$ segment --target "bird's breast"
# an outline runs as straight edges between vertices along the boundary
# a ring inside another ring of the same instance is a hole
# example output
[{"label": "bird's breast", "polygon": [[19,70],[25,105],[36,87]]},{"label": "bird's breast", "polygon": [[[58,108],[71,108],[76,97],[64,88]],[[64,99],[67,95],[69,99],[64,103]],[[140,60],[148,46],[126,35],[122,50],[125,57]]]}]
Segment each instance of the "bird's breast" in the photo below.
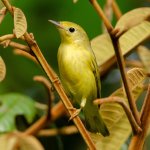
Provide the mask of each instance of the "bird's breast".
[{"label": "bird's breast", "polygon": [[[69,94],[71,93],[75,98],[80,99],[83,97],[89,97],[87,96],[91,94],[92,91],[96,91],[96,87],[95,78],[93,72],[91,68],[91,60],[92,58],[90,52],[86,51],[88,50],[80,49],[75,48],[77,47],[67,46],[63,46],[59,48],[58,57],[58,62],[60,75],[62,83],[64,87]],[[95,96],[95,92],[94,93]]]}]

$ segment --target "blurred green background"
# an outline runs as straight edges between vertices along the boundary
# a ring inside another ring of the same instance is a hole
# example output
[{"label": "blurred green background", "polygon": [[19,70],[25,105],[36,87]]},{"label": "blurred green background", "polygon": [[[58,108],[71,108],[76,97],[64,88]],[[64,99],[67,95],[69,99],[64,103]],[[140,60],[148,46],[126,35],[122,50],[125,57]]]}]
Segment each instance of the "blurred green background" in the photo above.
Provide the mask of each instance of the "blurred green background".
[{"label": "blurred green background", "polygon": [[[87,0],[79,0],[77,4],[73,4],[72,0],[39,0],[35,1],[15,0],[11,0],[11,2],[14,6],[22,9],[26,16],[28,24],[28,32],[32,32],[46,59],[56,72],[58,73],[57,60],[57,51],[60,41],[59,35],[55,27],[48,22],[49,19],[58,20],[65,20],[75,22],[82,26],[86,31],[91,39],[98,35],[102,33],[101,28],[101,22],[97,14],[93,8]],[[13,54],[12,48],[8,48],[4,49],[1,46],[0,50],[0,54],[4,60],[6,64],[7,70],[7,74],[6,78],[0,85],[0,94],[4,93],[13,92],[17,92],[25,94],[30,96],[38,101],[43,101],[44,103],[47,99],[47,94],[44,89],[40,84],[34,82],[32,79],[34,75],[45,75],[41,68],[33,62],[21,56],[17,56]],[[45,138],[41,140],[47,150],[49,147],[51,150],[56,149],[62,150],[73,149],[71,150],[81,149],[85,149],[85,145],[82,139],[79,135],[73,135],[69,136],[61,136]],[[102,96],[107,96],[116,89],[119,85],[120,81],[120,77],[117,70],[113,70],[107,75],[103,78],[102,83]],[[150,3],[143,0],[131,0],[121,1],[117,0],[118,3],[123,13],[135,8],[140,7],[146,6],[150,6]],[[0,27],[0,36],[6,34],[12,33],[13,25],[13,21],[10,15],[7,15]],[[63,119],[56,125],[60,126],[68,124],[68,120]],[[103,7],[105,2],[106,1],[98,1]],[[115,21],[112,22],[115,24]]]}]

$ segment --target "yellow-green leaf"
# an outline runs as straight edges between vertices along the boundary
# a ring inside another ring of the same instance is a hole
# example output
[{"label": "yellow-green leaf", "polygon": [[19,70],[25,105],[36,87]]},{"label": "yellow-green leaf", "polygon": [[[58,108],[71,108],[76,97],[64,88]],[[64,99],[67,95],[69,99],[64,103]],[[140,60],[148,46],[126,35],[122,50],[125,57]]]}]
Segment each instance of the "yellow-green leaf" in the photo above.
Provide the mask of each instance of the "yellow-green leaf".
[{"label": "yellow-green leaf", "polygon": [[0,57],[0,82],[5,78],[6,72],[6,67],[4,62],[1,56]]},{"label": "yellow-green leaf", "polygon": [[[115,55],[112,43],[110,37],[108,33],[98,36],[91,41],[92,48],[94,52],[99,66],[101,71],[105,70],[105,69],[110,67],[115,63],[116,59],[115,60]],[[143,21],[143,22],[136,26],[132,28],[123,34],[119,39],[119,44],[123,54],[124,55],[128,53],[134,48],[149,37],[150,35],[150,22],[146,21]]]},{"label": "yellow-green leaf", "polygon": [[[106,104],[102,104],[100,108],[100,112],[110,132],[110,136],[106,137],[100,136],[102,135],[91,134],[91,136],[96,145],[97,149],[98,150],[119,150],[122,144],[124,143],[131,133],[131,127],[125,113],[123,109],[119,104],[113,103],[104,103]],[[138,68],[135,68],[128,71],[129,82],[132,82],[131,86],[132,92],[133,95],[135,100],[137,100],[137,98],[141,93],[143,89],[142,88],[141,83],[146,77],[146,76],[143,70]],[[115,96],[119,97],[128,104],[128,102],[124,93],[124,92],[123,88],[121,88],[117,90],[110,96]],[[136,78],[134,82],[133,81],[134,78]]]},{"label": "yellow-green leaf", "polygon": [[142,8],[138,8],[130,11],[126,13],[120,18],[115,27],[115,29],[119,29],[118,35],[123,33],[124,32],[137,25],[141,23],[142,23],[142,21],[150,19],[150,8],[148,7],[144,7]]},{"label": "yellow-green leaf", "polygon": [[147,47],[143,46],[139,46],[138,49],[138,53],[141,60],[147,72],[150,73],[150,51]]},{"label": "yellow-green leaf", "polygon": [[17,8],[15,8],[14,11],[14,24],[15,34],[17,38],[21,38],[19,37],[23,36],[27,29],[27,23],[26,18],[24,14],[21,9]]}]

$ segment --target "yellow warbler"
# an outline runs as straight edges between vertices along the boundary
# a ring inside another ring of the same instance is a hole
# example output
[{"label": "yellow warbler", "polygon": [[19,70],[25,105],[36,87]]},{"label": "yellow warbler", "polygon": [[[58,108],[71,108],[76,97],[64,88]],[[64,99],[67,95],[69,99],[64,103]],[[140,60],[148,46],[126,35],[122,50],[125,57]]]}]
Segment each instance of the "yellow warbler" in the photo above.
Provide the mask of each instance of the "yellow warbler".
[{"label": "yellow warbler", "polygon": [[110,135],[109,134],[109,132],[100,115],[98,110],[98,106],[97,106],[93,104],[93,100],[100,97],[100,81],[99,76],[98,69],[95,57],[93,52],[87,35],[85,31],[78,25],[74,23],[65,21],[59,22],[54,21],[52,20],[48,20],[52,23],[55,24],[60,34],[61,38],[61,43],[58,52],[58,62],[61,81],[64,88],[69,97],[76,103],[80,105],[80,109],[77,110],[73,117],[79,113],[82,108],[84,115],[87,129],[91,132],[96,133],[100,133],[104,136]]}]

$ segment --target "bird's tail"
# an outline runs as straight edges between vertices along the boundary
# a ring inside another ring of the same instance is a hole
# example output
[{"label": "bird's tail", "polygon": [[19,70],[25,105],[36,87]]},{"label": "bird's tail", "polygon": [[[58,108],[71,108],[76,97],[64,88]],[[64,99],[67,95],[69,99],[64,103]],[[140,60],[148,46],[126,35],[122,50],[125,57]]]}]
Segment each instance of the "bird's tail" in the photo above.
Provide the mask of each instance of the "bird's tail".
[{"label": "bird's tail", "polygon": [[88,130],[93,133],[100,133],[104,136],[109,136],[109,132],[100,114],[99,114],[97,106],[92,106],[92,108],[91,106],[89,110],[86,106],[83,110],[83,114],[84,112],[86,126],[87,130]]}]

